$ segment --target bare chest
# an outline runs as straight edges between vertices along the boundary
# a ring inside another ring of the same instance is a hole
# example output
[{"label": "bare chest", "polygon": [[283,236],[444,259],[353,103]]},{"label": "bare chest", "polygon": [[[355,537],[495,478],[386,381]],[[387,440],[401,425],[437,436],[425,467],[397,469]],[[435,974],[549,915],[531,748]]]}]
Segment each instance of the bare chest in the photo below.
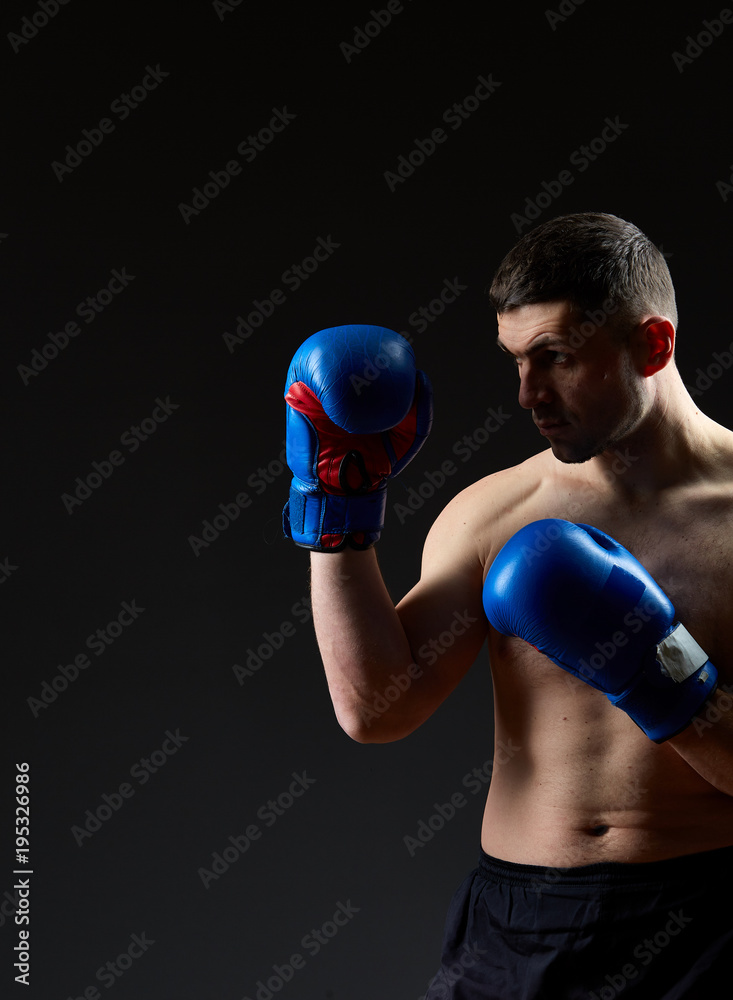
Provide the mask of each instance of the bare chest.
[{"label": "bare chest", "polygon": [[733,597],[733,509],[725,526],[694,515],[692,511],[667,511],[648,516],[612,513],[599,527],[622,543],[649,572],[674,604],[677,615],[720,669],[733,669],[733,619],[730,613]]},{"label": "bare chest", "polygon": [[517,524],[511,526],[507,538],[522,524],[545,517],[559,517],[578,523],[586,523],[602,530],[624,545],[648,571],[672,601],[678,616],[720,670],[733,679],[733,515],[733,496],[727,501],[717,498],[677,500],[673,503],[635,508],[607,504],[595,498],[570,495],[537,498],[510,518]]},{"label": "bare chest", "polygon": [[[662,858],[730,843],[732,798],[717,792],[673,748],[654,744],[599,692],[564,670],[557,669],[541,653],[519,639],[490,632],[489,649],[494,681],[496,730],[500,739],[522,748],[492,780],[483,833],[484,850],[510,860],[534,859],[537,864],[584,864],[592,861]],[[674,604],[676,614],[718,669],[721,683],[733,684],[733,488],[712,487],[660,497],[654,503],[622,504],[565,479],[544,485],[530,483],[522,498],[493,523],[494,530],[487,562],[520,527],[545,518],[558,518],[599,528],[625,546],[657,582]],[[549,817],[558,820],[560,826],[543,840],[537,834]],[[588,834],[602,827],[610,833],[601,838]]]}]

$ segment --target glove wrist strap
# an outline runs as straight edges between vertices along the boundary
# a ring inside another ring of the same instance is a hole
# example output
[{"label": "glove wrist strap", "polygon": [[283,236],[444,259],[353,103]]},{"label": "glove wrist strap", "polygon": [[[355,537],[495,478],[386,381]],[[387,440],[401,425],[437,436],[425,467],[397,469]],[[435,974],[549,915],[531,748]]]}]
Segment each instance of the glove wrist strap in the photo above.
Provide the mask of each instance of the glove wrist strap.
[{"label": "glove wrist strap", "polygon": [[680,683],[697,671],[709,660],[707,654],[700,646],[682,623],[677,623],[670,632],[657,646],[656,657],[662,668],[674,681]]},{"label": "glove wrist strap", "polygon": [[336,496],[310,487],[295,478],[290,489],[290,497],[283,512],[283,530],[297,545],[317,551],[332,552],[338,551],[348,545],[356,549],[365,549],[370,547],[379,539],[384,522],[386,509],[386,485],[368,493],[354,496]]},{"label": "glove wrist strap", "polygon": [[[718,672],[701,648],[682,626],[678,627],[657,646],[655,652],[656,660],[649,661],[626,691],[607,696],[612,703],[624,710],[649,738],[658,743],[664,742],[686,728],[716,690],[718,681]],[[670,644],[670,638],[678,633]]]}]

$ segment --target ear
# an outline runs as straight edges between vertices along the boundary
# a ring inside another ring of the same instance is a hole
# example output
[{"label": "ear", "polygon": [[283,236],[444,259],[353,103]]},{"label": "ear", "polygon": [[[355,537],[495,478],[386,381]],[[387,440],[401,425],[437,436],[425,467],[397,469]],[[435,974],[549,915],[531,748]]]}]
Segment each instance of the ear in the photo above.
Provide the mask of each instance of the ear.
[{"label": "ear", "polygon": [[663,317],[655,316],[645,320],[640,324],[639,333],[639,342],[643,350],[642,367],[642,374],[646,377],[650,377],[665,368],[673,359],[676,332],[674,326],[670,320]]}]

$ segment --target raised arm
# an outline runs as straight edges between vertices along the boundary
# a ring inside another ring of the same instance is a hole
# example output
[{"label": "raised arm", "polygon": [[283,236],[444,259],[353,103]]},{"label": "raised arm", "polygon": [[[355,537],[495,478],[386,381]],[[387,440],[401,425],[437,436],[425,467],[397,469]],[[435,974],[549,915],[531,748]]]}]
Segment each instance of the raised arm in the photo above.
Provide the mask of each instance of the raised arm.
[{"label": "raised arm", "polygon": [[482,569],[473,539],[461,511],[464,502],[460,496],[439,517],[426,540],[420,580],[395,607],[382,577],[374,548],[360,552],[347,549],[333,554],[311,554],[311,583],[315,629],[334,707],[340,725],[354,739],[361,742],[386,742],[402,738],[417,729],[448,696],[475,660],[489,629],[481,603]]},{"label": "raised arm", "polygon": [[387,480],[406,467],[426,439],[432,421],[431,386],[425,375],[415,369],[412,347],[401,336],[381,327],[356,326],[327,329],[307,339],[295,354],[286,381],[288,463],[294,474],[284,518],[285,531],[297,544],[311,550],[313,607],[316,630],[337,718],[351,738],[368,743],[401,739],[423,722],[452,689],[475,657],[487,631],[481,604],[481,567],[466,525],[450,513],[440,518],[426,544],[421,580],[396,608],[381,576],[373,546],[380,536],[385,515]]}]

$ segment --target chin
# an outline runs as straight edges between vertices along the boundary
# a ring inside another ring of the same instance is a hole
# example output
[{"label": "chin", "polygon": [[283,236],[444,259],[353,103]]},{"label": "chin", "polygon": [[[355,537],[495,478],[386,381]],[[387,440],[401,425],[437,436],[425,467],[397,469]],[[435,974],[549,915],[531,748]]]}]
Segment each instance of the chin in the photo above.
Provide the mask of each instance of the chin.
[{"label": "chin", "polygon": [[593,456],[579,456],[579,457],[560,454],[553,449],[554,456],[563,464],[582,464],[590,460]]},{"label": "chin", "polygon": [[591,445],[584,447],[565,445],[557,443],[551,443],[551,447],[554,457],[561,462],[565,464],[581,464],[585,463],[601,454],[608,449],[611,445],[607,443],[595,446]]}]

